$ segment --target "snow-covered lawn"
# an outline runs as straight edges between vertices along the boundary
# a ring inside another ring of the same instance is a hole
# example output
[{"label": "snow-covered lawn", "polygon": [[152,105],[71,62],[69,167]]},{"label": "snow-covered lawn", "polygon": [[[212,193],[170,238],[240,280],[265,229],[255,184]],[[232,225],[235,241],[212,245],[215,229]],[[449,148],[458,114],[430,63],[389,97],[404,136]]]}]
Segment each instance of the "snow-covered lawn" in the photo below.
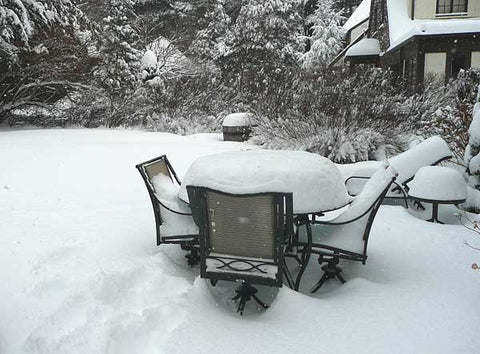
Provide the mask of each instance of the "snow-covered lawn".
[{"label": "snow-covered lawn", "polygon": [[478,353],[480,346],[480,271],[472,269],[472,263],[480,263],[480,252],[465,245],[465,241],[475,247],[480,247],[480,236],[459,225],[442,225],[427,223],[413,216],[400,206],[382,206],[373,228],[367,264],[344,264],[345,286],[331,280],[313,297],[306,291],[321,275],[314,259],[304,279],[305,289],[299,294],[286,287],[279,290],[262,287],[260,296],[272,305],[268,311],[257,311],[251,303],[243,317],[237,315],[230,300],[235,284],[223,283],[214,288],[198,277],[198,268],[189,269],[178,247],[155,247],[154,219],[147,193],[134,164],[166,153],[181,177],[197,157],[217,152],[250,148],[247,144],[222,142],[219,135],[202,135],[183,137],[167,134],[117,130],[10,130],[0,131],[0,353],[225,353],[229,352],[378,353]]}]

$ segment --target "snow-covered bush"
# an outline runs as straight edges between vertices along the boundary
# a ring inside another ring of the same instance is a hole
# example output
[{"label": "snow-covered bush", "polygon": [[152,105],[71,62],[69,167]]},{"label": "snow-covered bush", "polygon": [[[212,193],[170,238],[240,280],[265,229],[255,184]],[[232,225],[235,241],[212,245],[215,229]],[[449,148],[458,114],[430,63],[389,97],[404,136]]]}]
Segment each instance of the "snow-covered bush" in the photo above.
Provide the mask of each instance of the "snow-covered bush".
[{"label": "snow-covered bush", "polygon": [[145,129],[152,131],[169,132],[175,134],[186,135],[198,133],[206,133],[219,132],[221,125],[219,118],[213,116],[203,115],[193,116],[195,115],[187,116],[181,116],[173,117],[162,114],[153,113],[154,114],[145,118],[144,125]]},{"label": "snow-covered bush", "polygon": [[465,151],[465,155],[464,159],[467,166],[467,172],[469,176],[469,184],[473,187],[480,190],[480,90],[479,90],[477,102],[473,108],[473,118],[468,130],[469,134],[469,143]]},{"label": "snow-covered bush", "polygon": [[446,87],[439,87],[435,85],[427,85],[422,93],[412,96],[413,104],[407,107],[411,109],[409,115],[412,123],[417,125],[419,133],[424,136],[441,135],[443,139],[447,141],[458,163],[463,163],[468,164],[463,159],[467,145],[469,141],[469,135],[468,131],[472,118],[473,106],[477,100],[478,86],[478,82],[480,82],[480,71],[473,69],[468,69],[459,73],[458,78],[450,81]]},{"label": "snow-covered bush", "polygon": [[292,74],[291,78],[286,77],[284,86],[274,94],[270,93],[260,97],[255,105],[258,121],[254,133],[253,141],[271,148],[296,148],[315,152],[341,163],[353,162],[390,156],[403,148],[403,135],[410,131],[406,117],[399,113],[397,107],[404,97],[392,86],[393,76],[388,72],[377,69],[372,69],[353,75],[343,72],[312,74]]}]

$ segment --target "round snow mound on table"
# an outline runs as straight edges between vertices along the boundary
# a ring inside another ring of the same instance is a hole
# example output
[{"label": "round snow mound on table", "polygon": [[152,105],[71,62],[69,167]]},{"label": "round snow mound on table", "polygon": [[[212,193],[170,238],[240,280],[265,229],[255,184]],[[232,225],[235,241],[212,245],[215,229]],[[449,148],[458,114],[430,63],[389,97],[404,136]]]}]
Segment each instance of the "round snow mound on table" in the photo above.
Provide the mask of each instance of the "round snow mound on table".
[{"label": "round snow mound on table", "polygon": [[461,174],[454,170],[446,167],[436,166],[427,166],[419,169],[411,183],[409,185],[409,195],[413,197],[429,200],[448,201],[457,201],[466,199],[467,195],[466,184]]},{"label": "round snow mound on table", "polygon": [[201,157],[194,161],[185,174],[179,192],[180,199],[188,202],[187,185],[205,187],[232,194],[245,194],[269,192],[293,192],[293,211],[299,214],[336,209],[345,206],[350,200],[340,172],[333,162],[326,158],[318,155],[302,151],[270,150],[249,150],[222,153]]},{"label": "round snow mound on table", "polygon": [[253,118],[253,114],[251,113],[233,113],[226,116],[223,121],[223,127],[230,127],[247,126],[251,125],[251,119]]}]

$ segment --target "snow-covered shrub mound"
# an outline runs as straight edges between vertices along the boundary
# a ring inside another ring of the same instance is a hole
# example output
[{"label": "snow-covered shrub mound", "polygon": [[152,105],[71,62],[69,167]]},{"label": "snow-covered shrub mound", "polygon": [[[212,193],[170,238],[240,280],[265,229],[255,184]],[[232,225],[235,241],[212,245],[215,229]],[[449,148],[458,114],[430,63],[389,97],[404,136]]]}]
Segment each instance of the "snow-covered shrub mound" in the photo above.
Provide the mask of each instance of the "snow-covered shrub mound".
[{"label": "snow-covered shrub mound", "polygon": [[268,94],[258,97],[255,109],[256,116],[260,117],[254,130],[254,142],[265,145],[270,148],[303,149],[329,158],[336,162],[345,163],[384,158],[396,154],[405,148],[404,138],[412,130],[407,119],[408,114],[399,109],[399,104],[403,99],[391,73],[377,69],[372,69],[353,75],[343,72],[298,73],[285,77],[281,87],[276,88],[275,94]]},{"label": "snow-covered shrub mound", "polygon": [[276,126],[260,124],[260,127],[254,128],[255,136],[251,141],[261,145],[269,149],[303,150],[319,154],[328,158],[337,163],[349,163],[362,161],[382,159],[388,156],[397,154],[402,143],[401,132],[392,133],[392,135],[385,135],[370,128],[360,128],[353,130],[347,128],[323,127],[319,127],[315,129],[308,125],[297,124],[296,122],[285,121],[283,126]]},{"label": "snow-covered shrub mound", "polygon": [[205,115],[201,113],[197,115],[174,116],[170,116],[163,114],[154,113],[146,118],[144,123],[147,130],[173,133],[175,134],[186,135],[198,133],[203,133],[220,132],[221,125],[216,117],[209,115]]}]

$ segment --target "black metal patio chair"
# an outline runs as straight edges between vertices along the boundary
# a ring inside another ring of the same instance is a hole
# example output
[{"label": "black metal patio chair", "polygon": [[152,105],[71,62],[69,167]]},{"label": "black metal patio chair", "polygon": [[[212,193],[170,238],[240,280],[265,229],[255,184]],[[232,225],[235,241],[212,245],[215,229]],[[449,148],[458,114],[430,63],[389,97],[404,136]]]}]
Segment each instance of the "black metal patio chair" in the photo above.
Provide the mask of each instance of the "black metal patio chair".
[{"label": "black metal patio chair", "polygon": [[220,280],[242,282],[236,290],[236,296],[231,300],[239,300],[237,312],[243,313],[246,302],[253,298],[263,308],[269,307],[257,297],[254,284],[281,287],[284,268],[283,250],[286,233],[293,229],[292,193],[230,194],[202,187],[187,186],[187,190],[194,217],[199,226],[200,262],[200,274],[202,278],[209,279],[213,286]]},{"label": "black metal patio chair", "polygon": [[[385,196],[390,189],[397,175],[393,168],[384,164],[366,183],[362,191],[346,209],[343,213],[331,220],[325,221],[318,219],[312,220],[308,227],[312,227],[312,233],[307,232],[303,226],[300,230],[297,243],[303,251],[318,255],[318,261],[324,273],[320,279],[313,287],[311,293],[315,292],[329,279],[338,278],[343,284],[345,281],[341,267],[338,266],[340,259],[344,259],[366,263],[367,257],[367,248],[371,229],[378,210]],[[324,262],[328,263],[322,266]]]},{"label": "black metal patio chair", "polygon": [[181,183],[174,170],[167,158],[165,154],[158,157],[136,165],[145,183],[153,208],[156,226],[156,239],[157,245],[166,244],[179,244],[183,250],[190,251],[186,256],[188,260],[188,264],[192,266],[198,262],[198,228],[193,220],[191,212],[187,204],[178,199],[176,193]]}]

